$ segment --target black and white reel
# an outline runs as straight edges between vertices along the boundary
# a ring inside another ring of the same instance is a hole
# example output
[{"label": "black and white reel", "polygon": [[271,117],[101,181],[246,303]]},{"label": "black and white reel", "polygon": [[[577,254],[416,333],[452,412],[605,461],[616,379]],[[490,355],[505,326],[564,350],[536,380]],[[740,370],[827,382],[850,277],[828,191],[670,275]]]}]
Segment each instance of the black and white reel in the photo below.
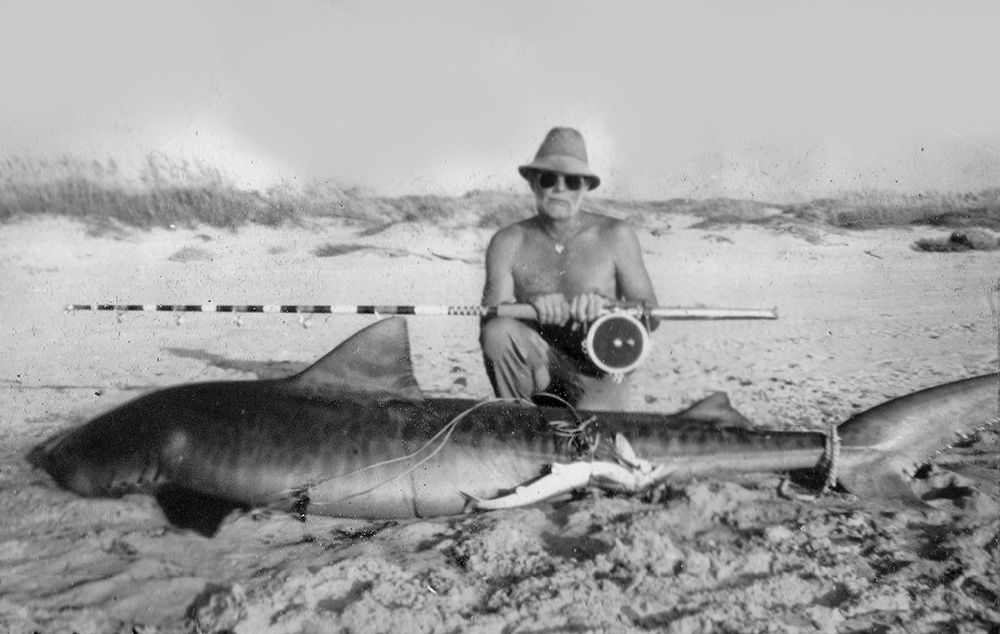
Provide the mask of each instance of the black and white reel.
[{"label": "black and white reel", "polygon": [[615,382],[621,382],[624,376],[639,366],[648,354],[651,343],[647,329],[640,319],[628,313],[613,311],[601,316],[590,325],[584,344],[585,352],[596,367],[609,374]]}]

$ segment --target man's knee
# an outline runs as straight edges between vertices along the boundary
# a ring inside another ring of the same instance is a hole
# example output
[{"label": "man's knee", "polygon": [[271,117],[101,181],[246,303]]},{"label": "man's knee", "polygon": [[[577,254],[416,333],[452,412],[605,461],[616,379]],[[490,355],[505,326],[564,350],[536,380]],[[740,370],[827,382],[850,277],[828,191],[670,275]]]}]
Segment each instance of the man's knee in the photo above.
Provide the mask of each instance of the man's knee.
[{"label": "man's knee", "polygon": [[509,339],[510,325],[504,322],[514,321],[510,319],[502,317],[496,317],[486,322],[481,328],[480,333],[480,344],[483,351],[486,355],[492,357],[505,347]]},{"label": "man's knee", "polygon": [[544,359],[547,352],[547,345],[536,332],[516,319],[504,317],[496,317],[483,325],[480,332],[480,342],[482,350],[487,357],[493,359],[511,351],[525,362],[531,359]]},{"label": "man's knee", "polygon": [[509,318],[497,317],[484,324],[481,329],[480,339],[486,370],[497,395],[503,397],[529,398],[535,392],[545,388],[550,380],[547,365],[548,353],[548,346],[538,333],[519,321]]}]

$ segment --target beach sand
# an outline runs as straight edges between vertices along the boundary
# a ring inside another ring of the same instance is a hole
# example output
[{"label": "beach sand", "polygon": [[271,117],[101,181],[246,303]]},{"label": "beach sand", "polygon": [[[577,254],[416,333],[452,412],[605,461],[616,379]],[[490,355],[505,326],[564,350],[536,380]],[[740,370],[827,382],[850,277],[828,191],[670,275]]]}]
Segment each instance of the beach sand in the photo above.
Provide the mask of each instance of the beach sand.
[{"label": "beach sand", "polygon": [[[489,229],[400,223],[374,232],[368,225],[329,220],[282,228],[98,230],[68,219],[38,217],[0,225],[0,340],[4,356],[0,390],[0,631],[23,632],[563,632],[1000,632],[1000,531],[996,433],[985,432],[968,452],[984,453],[993,485],[926,511],[868,506],[836,493],[811,504],[779,498],[777,474],[728,482],[709,479],[679,486],[658,502],[595,496],[569,503],[433,520],[377,522],[258,513],[233,516],[213,539],[169,528],[154,501],[140,495],[114,500],[84,500],[61,490],[23,459],[28,449],[47,437],[157,387],[196,381],[272,378],[297,372],[376,318],[369,316],[242,315],[64,312],[66,303],[478,304]],[[1000,252],[924,253],[911,249],[916,239],[946,236],[947,231],[925,228],[848,232],[819,227],[785,232],[747,225],[695,230],[695,218],[672,216],[636,228],[662,305],[778,308],[778,321],[666,322],[653,335],[653,351],[637,375],[633,409],[672,412],[716,391],[726,391],[735,407],[762,429],[818,430],[893,397],[938,384],[998,370]],[[416,378],[427,395],[491,396],[477,344],[477,319],[410,317],[409,325]]]}]

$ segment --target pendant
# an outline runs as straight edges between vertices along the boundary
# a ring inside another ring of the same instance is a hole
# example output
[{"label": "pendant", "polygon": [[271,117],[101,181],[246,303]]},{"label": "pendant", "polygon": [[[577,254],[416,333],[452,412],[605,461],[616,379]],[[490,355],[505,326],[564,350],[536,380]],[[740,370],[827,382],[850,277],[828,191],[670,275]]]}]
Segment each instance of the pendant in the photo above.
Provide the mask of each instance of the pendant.
[{"label": "pendant", "polygon": [[560,243],[556,243],[555,245],[554,243],[554,248],[557,253],[560,254],[565,250],[565,245]]}]

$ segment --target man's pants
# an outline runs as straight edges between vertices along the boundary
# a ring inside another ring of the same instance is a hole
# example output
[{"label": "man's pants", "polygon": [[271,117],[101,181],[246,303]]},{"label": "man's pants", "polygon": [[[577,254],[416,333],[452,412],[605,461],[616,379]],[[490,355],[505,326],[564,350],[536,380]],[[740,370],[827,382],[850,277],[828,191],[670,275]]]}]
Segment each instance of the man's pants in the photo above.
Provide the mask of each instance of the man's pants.
[{"label": "man's pants", "polygon": [[[576,408],[586,410],[626,410],[628,404],[629,376],[617,384],[608,376],[599,376],[582,368],[583,364],[547,342],[541,334],[524,323],[512,318],[496,317],[485,323],[481,330],[480,339],[486,370],[497,396],[504,398],[519,398],[529,400],[540,393],[553,394]],[[538,398],[542,404],[558,405],[558,401],[550,402]],[[582,336],[579,343],[582,348]]]}]

